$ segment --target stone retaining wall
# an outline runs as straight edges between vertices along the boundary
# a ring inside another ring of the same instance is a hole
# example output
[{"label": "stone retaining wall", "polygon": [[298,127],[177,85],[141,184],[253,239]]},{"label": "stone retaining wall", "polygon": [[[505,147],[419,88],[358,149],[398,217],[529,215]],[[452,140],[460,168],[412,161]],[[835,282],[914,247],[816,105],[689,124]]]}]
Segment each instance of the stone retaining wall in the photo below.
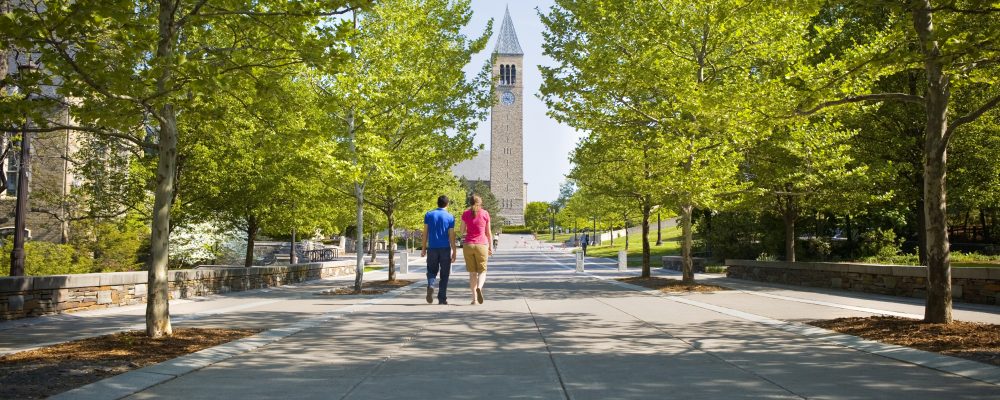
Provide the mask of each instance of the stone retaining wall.
[{"label": "stone retaining wall", "polygon": [[[662,256],[661,260],[663,269],[666,269],[678,271],[682,271],[682,267],[683,257],[679,256]],[[692,257],[693,264],[692,267],[694,273],[704,273],[705,271],[706,259],[701,257]]]},{"label": "stone retaining wall", "polygon": [[[776,261],[726,260],[727,276],[732,278],[756,281],[836,289],[891,295],[921,298],[926,298],[927,269],[922,266],[905,266],[861,264],[804,262],[791,263]],[[956,301],[985,304],[1000,304],[1000,268],[952,268],[952,296]]]},{"label": "stone retaining wall", "polygon": [[[43,315],[145,303],[148,295],[147,272],[132,272],[20,277],[0,277],[0,320],[9,320]],[[177,299],[270,287],[354,273],[354,261],[334,261],[328,262],[278,266],[252,267],[207,266],[192,270],[168,270],[170,298]]]}]

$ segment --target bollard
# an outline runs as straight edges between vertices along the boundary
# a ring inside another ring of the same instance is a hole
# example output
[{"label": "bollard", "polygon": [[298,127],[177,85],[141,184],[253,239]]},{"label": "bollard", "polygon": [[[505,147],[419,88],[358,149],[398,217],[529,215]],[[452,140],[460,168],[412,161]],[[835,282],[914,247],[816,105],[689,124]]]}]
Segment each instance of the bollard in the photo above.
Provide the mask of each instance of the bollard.
[{"label": "bollard", "polygon": [[402,274],[407,274],[410,272],[408,271],[409,265],[408,258],[405,254],[397,260],[398,270],[398,272]]},{"label": "bollard", "polygon": [[622,272],[627,271],[627,252],[624,250],[622,250],[618,252],[618,271]]},{"label": "bollard", "polygon": [[576,272],[583,273],[584,271],[584,256],[582,253],[578,252],[577,254],[576,252]]}]

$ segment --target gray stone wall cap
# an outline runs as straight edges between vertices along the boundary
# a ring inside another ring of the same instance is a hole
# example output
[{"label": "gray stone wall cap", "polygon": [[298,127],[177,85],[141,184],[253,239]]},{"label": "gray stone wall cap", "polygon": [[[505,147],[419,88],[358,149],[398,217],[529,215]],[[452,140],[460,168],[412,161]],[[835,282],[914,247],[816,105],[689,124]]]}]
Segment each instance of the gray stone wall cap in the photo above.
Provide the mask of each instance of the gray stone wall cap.
[{"label": "gray stone wall cap", "polygon": [[33,277],[0,277],[0,293],[15,292],[27,291],[31,289]]},{"label": "gray stone wall cap", "polygon": [[100,286],[101,278],[101,274],[77,274],[75,275],[60,275],[40,276],[32,277],[32,290],[41,290],[67,288],[89,287]]},{"label": "gray stone wall cap", "polygon": [[137,271],[133,272],[127,272],[105,273],[100,274],[100,286],[107,286],[126,285],[142,283],[146,283],[148,278],[148,273],[144,271]]},{"label": "gray stone wall cap", "polygon": [[976,267],[970,267],[956,268],[952,267],[952,278],[971,279],[981,279],[985,280],[990,278],[989,270],[996,268]]}]

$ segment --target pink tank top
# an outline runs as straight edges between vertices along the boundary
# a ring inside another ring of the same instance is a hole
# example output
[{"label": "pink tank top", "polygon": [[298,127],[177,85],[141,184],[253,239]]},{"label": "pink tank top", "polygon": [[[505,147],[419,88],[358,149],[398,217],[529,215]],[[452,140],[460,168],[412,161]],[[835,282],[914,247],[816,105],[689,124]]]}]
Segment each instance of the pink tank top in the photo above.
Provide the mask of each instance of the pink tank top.
[{"label": "pink tank top", "polygon": [[473,216],[471,208],[462,213],[462,220],[466,227],[466,235],[464,241],[467,244],[488,244],[488,239],[486,235],[490,219],[489,213],[485,209],[481,209],[478,211],[476,216]]}]

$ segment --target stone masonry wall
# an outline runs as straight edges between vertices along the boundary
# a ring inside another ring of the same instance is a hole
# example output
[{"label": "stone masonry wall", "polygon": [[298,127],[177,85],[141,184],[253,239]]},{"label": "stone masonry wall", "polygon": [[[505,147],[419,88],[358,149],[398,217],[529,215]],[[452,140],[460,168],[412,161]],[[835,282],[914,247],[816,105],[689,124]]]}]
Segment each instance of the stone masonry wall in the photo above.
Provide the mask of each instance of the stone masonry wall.
[{"label": "stone masonry wall", "polygon": [[[870,293],[921,298],[926,298],[927,276],[926,266],[902,266],[863,264],[798,262],[794,263],[774,261],[726,260],[727,276],[731,278],[755,281],[847,290]],[[952,268],[952,296],[956,301],[984,304],[1000,304],[1000,268]]]},{"label": "stone masonry wall", "polygon": [[[0,320],[9,320],[43,315],[122,306],[145,303],[148,295],[147,272],[105,273],[49,276],[13,277],[0,277]],[[168,271],[170,298],[177,299],[271,287],[329,277],[352,274],[354,270],[354,261],[335,261],[319,263],[245,268],[239,267],[204,267],[192,270],[176,270]]]}]

